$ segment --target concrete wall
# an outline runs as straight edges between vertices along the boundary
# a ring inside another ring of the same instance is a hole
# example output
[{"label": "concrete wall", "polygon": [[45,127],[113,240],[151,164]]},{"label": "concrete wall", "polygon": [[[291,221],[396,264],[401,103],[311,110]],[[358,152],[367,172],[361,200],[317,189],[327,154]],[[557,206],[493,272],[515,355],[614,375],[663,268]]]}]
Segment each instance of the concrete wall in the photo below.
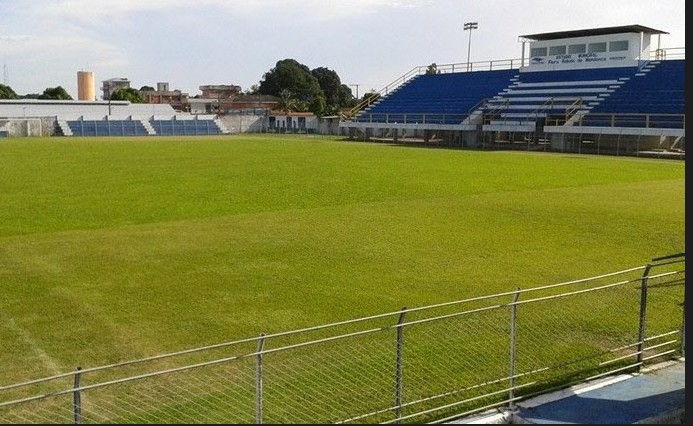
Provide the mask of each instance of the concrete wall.
[{"label": "concrete wall", "polygon": [[219,116],[220,121],[224,124],[231,134],[246,133],[261,133],[267,131],[267,120],[265,115],[257,114],[239,114],[235,115],[225,115]]},{"label": "concrete wall", "polygon": [[[245,133],[263,133],[268,131],[268,117],[262,114],[233,114],[229,115],[223,115],[219,117],[222,122],[232,134]],[[306,124],[308,128],[314,130],[316,134],[329,135],[340,135],[345,134],[345,131],[339,127],[339,118],[328,118],[310,117]]]},{"label": "concrete wall", "polygon": [[342,130],[339,126],[339,118],[317,118],[317,124],[316,133],[324,135],[342,135]]},{"label": "concrete wall", "polygon": [[170,104],[132,104],[126,101],[112,101],[109,106],[109,101],[60,101],[38,100],[0,100],[0,118],[9,118],[58,117],[63,120],[74,120],[84,116],[88,118],[95,117],[102,118],[107,115],[142,117],[147,118],[153,115],[166,115],[170,117],[177,114]]},{"label": "concrete wall", "polygon": [[[293,132],[301,129],[311,133],[316,133],[318,124],[318,118],[314,115],[305,113],[287,114],[283,114],[275,112],[269,115],[274,118],[274,129],[282,131]],[[305,126],[299,126],[299,119],[305,119]],[[290,127],[289,126],[289,121],[291,122]]]},{"label": "concrete wall", "polygon": [[40,118],[12,119],[4,120],[0,121],[0,129],[1,129],[7,132],[7,137],[29,137],[27,136],[38,137],[53,136],[55,133],[55,126],[56,120],[52,117],[38,117]]},{"label": "concrete wall", "polygon": [[[631,66],[632,67],[640,65],[640,60],[650,58],[650,34],[644,34],[644,46],[641,41],[639,32],[614,34],[537,41],[530,43],[530,50],[536,48],[549,48],[555,46],[585,45],[585,47],[593,43],[606,43],[607,51],[591,53],[567,53],[556,55],[536,56],[530,56],[530,65],[522,69],[523,72],[534,71],[548,71],[599,68]],[[628,41],[628,51],[608,51],[609,45],[613,41]]]},{"label": "concrete wall", "polygon": [[[178,119],[194,119],[193,115],[184,113],[178,114],[167,104],[133,104],[123,101],[113,101],[110,106],[110,116],[108,101],[91,102],[73,101],[38,101],[28,102],[2,100],[0,104],[0,130],[9,137],[32,136],[54,136],[56,120],[74,120],[78,119],[101,120],[108,116],[119,119],[128,118],[147,120],[151,118],[167,120],[174,116]],[[231,134],[248,133],[264,133],[268,131],[269,120],[267,115],[258,108],[258,112],[220,115],[219,119]],[[323,118],[308,116],[306,120],[306,129],[321,135],[346,135],[347,131],[339,127],[339,119],[335,117]],[[277,120],[286,119],[284,116],[275,116]],[[291,117],[295,125],[297,117]]]}]

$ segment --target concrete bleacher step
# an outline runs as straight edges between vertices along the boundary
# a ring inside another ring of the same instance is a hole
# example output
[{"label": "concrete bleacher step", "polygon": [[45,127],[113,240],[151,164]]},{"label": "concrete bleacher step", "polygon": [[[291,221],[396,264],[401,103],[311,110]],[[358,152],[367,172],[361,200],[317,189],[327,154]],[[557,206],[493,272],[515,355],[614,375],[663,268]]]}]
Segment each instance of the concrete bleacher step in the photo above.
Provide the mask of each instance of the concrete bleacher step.
[{"label": "concrete bleacher step", "polygon": [[64,136],[73,136],[73,133],[66,120],[58,120],[57,123],[61,131]]},{"label": "concrete bleacher step", "polygon": [[683,424],[685,420],[685,358],[673,361],[660,363],[639,373],[615,375],[588,381],[562,390],[551,392],[517,402],[515,410],[497,409],[460,418],[447,424]]},{"label": "concrete bleacher step", "polygon": [[228,134],[232,133],[230,131],[217,116],[213,121],[217,126],[222,134]]},{"label": "concrete bleacher step", "polygon": [[157,134],[155,130],[152,126],[151,123],[147,120],[138,120],[140,121],[147,132],[148,135],[152,136]]},{"label": "concrete bleacher step", "polygon": [[641,374],[626,374],[610,377],[603,380],[574,387],[568,392],[558,392],[551,398],[547,396],[518,404],[519,408],[513,419],[515,424],[546,424],[563,423],[596,424],[672,424],[683,423],[685,412],[685,359],[671,363],[665,363],[653,369],[644,370]]}]

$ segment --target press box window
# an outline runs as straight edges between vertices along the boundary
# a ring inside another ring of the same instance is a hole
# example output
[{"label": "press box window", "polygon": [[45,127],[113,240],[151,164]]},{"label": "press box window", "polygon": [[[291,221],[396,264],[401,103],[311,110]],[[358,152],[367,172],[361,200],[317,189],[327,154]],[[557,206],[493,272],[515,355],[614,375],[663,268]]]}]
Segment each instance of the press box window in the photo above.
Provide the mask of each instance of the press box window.
[{"label": "press box window", "polygon": [[586,51],[586,45],[584,44],[575,44],[573,45],[569,45],[568,48],[568,54],[576,54],[585,53]]},{"label": "press box window", "polygon": [[627,51],[628,49],[628,42],[629,41],[626,40],[622,41],[613,41],[609,42],[609,51],[613,52],[618,51]]},{"label": "press box window", "polygon": [[530,56],[532,57],[543,56],[547,56],[547,48],[545,47],[535,47],[537,48],[532,48],[530,51]]},{"label": "press box window", "polygon": [[600,42],[598,43],[590,43],[588,46],[588,52],[591,53],[595,53],[606,52],[607,47],[606,42]]},{"label": "press box window", "polygon": [[566,53],[566,47],[565,45],[562,45],[558,46],[551,46],[549,49],[549,55],[565,55]]}]

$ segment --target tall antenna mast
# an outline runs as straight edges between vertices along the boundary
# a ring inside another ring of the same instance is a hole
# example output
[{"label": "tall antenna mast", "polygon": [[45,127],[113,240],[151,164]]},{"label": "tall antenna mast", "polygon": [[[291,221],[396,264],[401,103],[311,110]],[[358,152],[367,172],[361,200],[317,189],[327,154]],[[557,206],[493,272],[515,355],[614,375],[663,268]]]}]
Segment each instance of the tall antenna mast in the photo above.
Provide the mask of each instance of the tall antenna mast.
[{"label": "tall antenna mast", "polygon": [[[9,86],[9,80],[7,64],[6,52],[3,52],[3,84],[7,86],[8,84]],[[0,36],[0,42],[4,40],[9,40],[8,38]]]},{"label": "tall antenna mast", "polygon": [[3,65],[3,84],[6,86],[10,85],[9,84],[9,77],[7,65],[6,60],[6,56],[4,56]]},{"label": "tall antenna mast", "polygon": [[[5,50],[2,52],[3,56],[3,84],[5,85],[9,85],[9,76],[7,64],[7,50],[5,49],[0,49],[0,51]],[[0,34],[0,47],[2,47],[2,42],[6,41],[10,42],[14,41],[12,37],[5,37]]]}]

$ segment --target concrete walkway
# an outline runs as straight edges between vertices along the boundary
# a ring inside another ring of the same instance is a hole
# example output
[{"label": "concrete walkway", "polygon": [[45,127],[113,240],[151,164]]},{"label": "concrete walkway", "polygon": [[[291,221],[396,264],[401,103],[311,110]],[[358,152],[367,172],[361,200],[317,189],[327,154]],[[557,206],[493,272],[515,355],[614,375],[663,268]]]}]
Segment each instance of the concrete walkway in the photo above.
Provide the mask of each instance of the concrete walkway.
[{"label": "concrete walkway", "polygon": [[453,423],[467,423],[562,424],[682,424],[685,416],[685,359],[681,358],[644,369],[640,374],[623,374],[602,379],[517,403],[517,411],[513,415],[497,413],[490,415],[460,420]]}]

